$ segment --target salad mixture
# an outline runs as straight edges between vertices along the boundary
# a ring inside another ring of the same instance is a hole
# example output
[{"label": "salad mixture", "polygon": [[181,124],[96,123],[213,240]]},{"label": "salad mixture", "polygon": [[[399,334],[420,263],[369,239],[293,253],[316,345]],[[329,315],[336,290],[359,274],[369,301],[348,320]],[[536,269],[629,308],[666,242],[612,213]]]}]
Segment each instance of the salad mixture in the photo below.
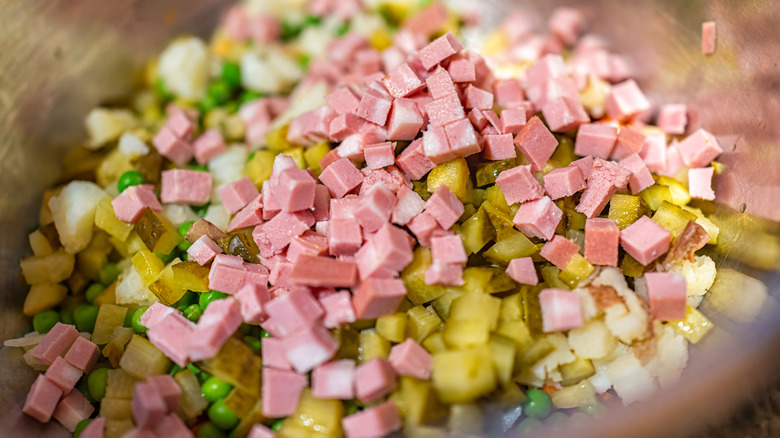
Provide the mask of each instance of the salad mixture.
[{"label": "salad mixture", "polygon": [[[54,419],[79,437],[380,437],[399,431],[410,436],[480,435],[489,412],[517,405],[509,425],[520,434],[544,424],[557,428],[568,419],[586,421],[608,403],[633,403],[674,384],[687,364],[689,343],[699,342],[713,326],[697,307],[716,279],[715,262],[698,250],[718,242],[719,228],[708,217],[714,195],[711,178],[720,172],[718,139],[698,125],[684,103],[653,107],[631,76],[630,65],[595,36],[585,35],[583,14],[571,8],[557,8],[545,24],[516,12],[482,41],[480,53],[463,47],[475,39],[476,11],[454,12],[439,2],[277,1],[254,0],[231,7],[209,43],[188,35],[172,42],[146,69],[144,84],[125,107],[97,107],[85,118],[89,140],[66,157],[67,181],[45,193],[38,228],[28,236],[33,255],[19,262],[30,289],[23,307],[35,331],[5,344],[25,348],[25,363],[41,372],[28,394],[23,412],[44,423]],[[714,50],[714,23],[705,48]]]}]

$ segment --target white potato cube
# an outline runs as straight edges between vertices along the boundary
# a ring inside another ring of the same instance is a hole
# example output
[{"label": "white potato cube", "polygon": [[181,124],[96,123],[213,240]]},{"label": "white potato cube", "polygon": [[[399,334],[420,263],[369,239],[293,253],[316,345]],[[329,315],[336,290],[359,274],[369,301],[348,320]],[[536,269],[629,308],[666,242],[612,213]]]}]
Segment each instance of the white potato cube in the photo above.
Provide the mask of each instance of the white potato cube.
[{"label": "white potato cube", "polygon": [[93,183],[84,181],[73,181],[64,187],[61,193],[57,196],[52,197],[49,201],[49,207],[52,213],[55,225],[65,250],[69,253],[74,254],[86,248],[92,238],[95,212],[97,205],[106,194],[99,186]]},{"label": "white potato cube", "polygon": [[606,356],[616,348],[618,340],[612,334],[602,320],[594,319],[580,327],[569,331],[568,337],[570,346],[577,356],[588,359],[598,359]]},{"label": "white potato cube", "polygon": [[171,43],[160,56],[158,68],[158,76],[163,79],[168,90],[182,98],[195,101],[201,99],[205,96],[208,84],[209,72],[209,57],[208,50],[203,41],[195,37],[185,37]]},{"label": "white potato cube", "polygon": [[85,125],[89,137],[89,141],[84,145],[89,149],[98,149],[107,143],[116,139],[126,131],[137,127],[139,123],[133,113],[127,110],[119,109],[95,108],[86,116]]}]

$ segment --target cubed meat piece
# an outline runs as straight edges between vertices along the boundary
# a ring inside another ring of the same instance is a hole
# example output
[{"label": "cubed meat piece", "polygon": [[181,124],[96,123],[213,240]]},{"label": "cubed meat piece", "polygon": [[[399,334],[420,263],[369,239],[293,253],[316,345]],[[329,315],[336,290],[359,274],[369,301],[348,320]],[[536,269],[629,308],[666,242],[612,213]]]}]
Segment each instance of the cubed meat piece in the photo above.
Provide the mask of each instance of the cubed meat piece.
[{"label": "cubed meat piece", "polygon": [[339,347],[338,342],[334,339],[323,325],[316,324],[312,327],[301,330],[286,338],[285,339],[286,356],[288,361],[298,373],[306,373],[313,369],[317,366],[333,358]]},{"label": "cubed meat piece", "polygon": [[27,395],[23,408],[23,412],[41,422],[45,423],[49,421],[58,404],[63,392],[61,388],[47,378],[45,375],[41,374],[36,379]]},{"label": "cubed meat piece", "polygon": [[343,255],[353,255],[359,249],[363,242],[361,229],[359,224],[355,218],[334,219],[328,221],[328,245],[329,253],[334,256]]},{"label": "cubed meat piece", "polygon": [[310,211],[305,210],[293,213],[280,212],[267,222],[257,226],[253,232],[253,239],[257,245],[263,257],[270,257],[274,255],[279,254],[287,247],[293,238],[302,234],[314,225],[314,218]]},{"label": "cubed meat piece", "polygon": [[249,284],[256,285],[267,285],[269,276],[269,270],[263,265],[254,263],[244,262],[243,266],[245,270],[245,274],[244,283],[242,283],[241,287]]},{"label": "cubed meat piece", "polygon": [[383,183],[380,181],[370,188],[366,193],[361,196],[361,201],[355,209],[354,212],[355,217],[365,232],[372,233],[376,231],[389,221],[396,201],[394,193]]},{"label": "cubed meat piece", "polygon": [[201,266],[205,265],[210,262],[219,254],[223,252],[222,248],[206,235],[204,234],[194,243],[187,249],[189,260],[197,262]]},{"label": "cubed meat piece", "polygon": [[575,154],[582,156],[591,156],[606,159],[611,155],[617,139],[617,127],[610,124],[602,123],[588,123],[580,126],[576,136],[575,147]]},{"label": "cubed meat piece", "polygon": [[560,235],[555,235],[552,239],[545,244],[540,251],[540,255],[560,269],[565,269],[571,259],[581,250],[578,244]]},{"label": "cubed meat piece", "polygon": [[677,173],[684,165],[682,157],[678,147],[679,143],[675,141],[669,145],[666,151],[666,157],[665,168],[659,173],[665,176],[674,177]]},{"label": "cubed meat piece", "polygon": [[396,98],[402,98],[421,90],[425,87],[425,83],[420,78],[408,63],[405,63],[392,70],[388,76],[383,79],[383,83],[392,97]]},{"label": "cubed meat piece", "polygon": [[248,177],[244,177],[219,189],[218,193],[224,207],[229,214],[234,214],[246,206],[259,195],[259,191]]},{"label": "cubed meat piece", "polygon": [[676,273],[648,272],[644,276],[649,304],[654,319],[662,321],[675,321],[684,319],[686,307],[686,280],[684,276]]},{"label": "cubed meat piece", "polygon": [[441,185],[426,202],[425,210],[429,212],[440,226],[445,229],[450,229],[457,221],[464,212],[464,206],[446,185]]},{"label": "cubed meat piece", "polygon": [[31,354],[34,359],[43,364],[50,365],[54,362],[54,360],[71,347],[79,336],[78,330],[72,325],[57,322],[53,327],[41,340],[38,345],[34,347]]},{"label": "cubed meat piece", "polygon": [[493,108],[493,103],[494,99],[493,94],[469,84],[464,90],[464,107],[468,109],[475,108],[486,110],[489,110]]},{"label": "cubed meat piece", "polygon": [[712,21],[702,22],[702,37],[701,50],[702,54],[707,55],[711,55],[715,53],[716,47],[716,22]]},{"label": "cubed meat piece", "polygon": [[210,269],[208,277],[209,281],[209,286],[211,289],[226,293],[231,295],[237,293],[240,288],[244,283],[246,275],[246,270],[243,265],[243,261],[240,257],[219,254],[214,259]]},{"label": "cubed meat piece", "polygon": [[428,160],[434,164],[442,163],[454,159],[456,156],[452,150],[444,127],[438,126],[440,127],[431,127],[427,130],[423,132],[422,143],[424,153]]},{"label": "cubed meat piece", "polygon": [[542,112],[548,125],[553,132],[566,132],[575,129],[581,125],[589,122],[590,118],[586,112],[581,102],[577,99],[562,96],[548,101],[542,107]]},{"label": "cubed meat piece", "polygon": [[275,337],[263,337],[261,340],[261,350],[263,366],[268,367],[286,370],[291,370],[292,368],[286,357],[285,341],[283,339]]},{"label": "cubed meat piece", "polygon": [[65,427],[70,432],[74,431],[79,422],[91,416],[95,409],[93,406],[79,390],[71,390],[58,404],[53,413],[53,417]]},{"label": "cubed meat piece", "polygon": [[68,393],[75,385],[81,377],[83,373],[80,369],[71,364],[62,357],[57,357],[45,372],[47,379],[59,387],[64,393]]},{"label": "cubed meat piece", "polygon": [[[314,110],[306,112],[293,119],[289,125],[287,133],[287,140],[298,145],[312,145],[320,141],[327,140],[331,122],[338,115],[329,106],[322,106]],[[259,133],[258,137],[266,136],[267,128],[265,128]],[[253,132],[249,131],[247,134],[248,139],[251,139],[250,135]]]},{"label": "cubed meat piece", "polygon": [[493,92],[495,96],[496,103],[504,107],[504,110],[515,107],[524,101],[525,98],[522,87],[518,79],[511,78],[509,79],[504,79],[496,80],[493,85]]},{"label": "cubed meat piece", "polygon": [[517,147],[524,155],[532,165],[532,170],[537,171],[543,168],[554,152],[558,144],[558,142],[539,118],[534,116],[525,125],[515,138],[514,142]]},{"label": "cubed meat piece", "polygon": [[105,422],[105,418],[101,417],[97,417],[80,433],[80,438],[103,438],[104,434]]},{"label": "cubed meat piece", "polygon": [[530,237],[535,237],[546,240],[550,240],[554,236],[556,227],[560,223],[563,213],[553,202],[549,197],[545,196],[537,200],[521,204],[521,205],[513,219],[513,223],[521,232]]},{"label": "cubed meat piece", "polygon": [[629,179],[629,188],[632,194],[636,194],[648,187],[654,184],[654,180],[650,171],[642,158],[637,154],[631,154],[620,161],[620,165],[631,172],[631,175]]},{"label": "cubed meat piece", "polygon": [[349,358],[325,363],[315,368],[312,373],[312,395],[316,398],[329,399],[352,400],[355,396],[354,390],[355,368],[355,362]]},{"label": "cubed meat piece", "polygon": [[307,377],[290,370],[283,370],[272,368],[264,368],[262,374],[262,415],[268,418],[279,418],[289,416],[295,412],[301,392],[307,385]]},{"label": "cubed meat piece", "polygon": [[450,150],[456,157],[466,157],[478,153],[481,149],[478,143],[475,131],[471,122],[467,119],[462,119],[448,124],[444,126],[445,133],[447,138]]},{"label": "cubed meat piece", "polygon": [[650,109],[650,104],[637,84],[632,78],[613,86],[611,91],[605,102],[606,110],[609,117],[615,120],[624,121],[633,117]]},{"label": "cubed meat piece", "polygon": [[128,223],[134,223],[138,222],[147,208],[157,212],[161,211],[162,208],[153,191],[148,185],[130,186],[112,200],[112,205],[115,214],[119,220]]},{"label": "cubed meat piece", "polygon": [[166,404],[168,414],[169,413],[176,413],[179,409],[181,394],[181,388],[172,376],[166,374],[147,377],[146,383],[155,388],[159,392]]},{"label": "cubed meat piece", "polygon": [[327,187],[334,198],[341,198],[351,191],[357,188],[363,181],[363,175],[348,158],[342,158],[337,160],[323,170],[319,177],[320,181]]},{"label": "cubed meat piece", "polygon": [[291,167],[280,172],[274,195],[277,204],[283,212],[294,212],[311,209],[314,204],[315,190],[316,182],[309,173],[296,167]]},{"label": "cubed meat piece", "polygon": [[358,366],[355,370],[355,395],[358,400],[363,403],[370,403],[377,400],[395,389],[396,383],[396,375],[394,369],[386,359],[380,358],[375,358]]},{"label": "cubed meat piece", "polygon": [[591,172],[592,172],[594,159],[590,156],[586,156],[569,164],[569,166],[574,166],[579,167],[586,181],[590,178]]},{"label": "cubed meat piece", "polygon": [[268,427],[260,423],[258,423],[253,425],[251,429],[247,438],[275,438],[276,436],[275,432]]},{"label": "cubed meat piece", "polygon": [[526,88],[530,88],[555,78],[564,76],[568,73],[562,57],[557,54],[548,54],[538,59],[526,72]]},{"label": "cubed meat piece", "polygon": [[391,365],[397,374],[408,376],[423,380],[429,380],[432,369],[432,355],[412,338],[407,338],[405,341],[392,347],[390,353],[388,360]]},{"label": "cubed meat piece", "polygon": [[707,168],[699,168],[689,169],[688,174],[688,187],[690,196],[697,199],[710,200],[715,200],[715,194],[712,188],[712,180],[714,173],[714,168],[709,167]]},{"label": "cubed meat piece", "polygon": [[[423,211],[425,206],[425,202],[420,195],[407,186],[401,186],[396,194],[397,200],[396,204],[393,210],[391,219],[394,224],[403,226],[409,223],[412,219]],[[510,147],[511,145],[511,138],[510,140]]]},{"label": "cubed meat piece", "polygon": [[424,105],[425,111],[429,119],[430,126],[433,127],[443,126],[454,121],[462,119],[466,117],[465,111],[457,94],[453,93],[433,100]]},{"label": "cubed meat piece", "polygon": [[325,312],[323,322],[324,326],[330,329],[337,328],[345,324],[351,323],[356,321],[356,317],[354,309],[352,305],[352,295],[347,291],[339,291],[331,293],[324,294],[319,297],[319,302]]},{"label": "cubed meat piece", "polygon": [[166,414],[168,410],[165,401],[155,387],[147,383],[139,383],[135,383],[135,389],[133,398],[131,404],[131,408],[136,425],[140,428],[147,428],[152,429],[159,423]]},{"label": "cubed meat piece", "polygon": [[302,290],[284,294],[277,297],[266,303],[265,310],[269,317],[274,320],[279,334],[284,337],[288,336],[294,333],[317,323],[319,319],[324,313],[322,308],[314,297],[308,291]]},{"label": "cubed meat piece", "polygon": [[615,162],[607,161],[597,158],[593,163],[590,174],[587,178],[588,182],[588,187],[582,195],[579,203],[574,209],[590,218],[599,215],[613,195],[627,186],[631,175],[630,171],[622,167]]},{"label": "cubed meat piece", "polygon": [[692,168],[705,167],[723,152],[716,138],[710,133],[702,129],[698,129],[678,144],[677,148],[684,164]]},{"label": "cubed meat piece", "polygon": [[355,260],[358,265],[360,278],[364,279],[375,276],[379,273],[399,272],[413,259],[412,246],[413,239],[403,230],[387,223],[367,241],[355,255]]},{"label": "cubed meat piece", "polygon": [[402,419],[397,407],[393,401],[389,401],[384,403],[345,417],[342,420],[342,424],[346,438],[373,438],[386,436],[401,428],[402,424]]},{"label": "cubed meat piece", "polygon": [[347,113],[336,116],[332,119],[329,125],[328,134],[331,140],[340,142],[345,140],[349,137],[358,134],[365,121],[353,113]]},{"label": "cubed meat piece", "polygon": [[[422,35],[423,45],[428,41],[428,37],[440,30],[445,24],[449,15],[447,10],[443,3],[439,2],[433,2],[416,13],[403,22],[403,28],[401,32],[408,33],[413,36]],[[420,48],[417,46],[413,46],[414,49]]]},{"label": "cubed meat piece", "polygon": [[687,122],[687,106],[684,104],[667,104],[660,107],[657,123],[658,127],[666,133],[672,135],[680,135],[685,134]]},{"label": "cubed meat piece", "polygon": [[343,86],[336,89],[326,96],[326,102],[328,106],[334,110],[337,114],[342,115],[355,112],[359,106],[360,100],[356,94],[347,86]]},{"label": "cubed meat piece", "polygon": [[295,283],[315,287],[353,287],[357,282],[357,266],[351,262],[336,260],[329,257],[322,257],[307,255],[301,255],[290,274],[290,280]]},{"label": "cubed meat piece", "polygon": [[372,319],[392,314],[396,310],[406,293],[406,289],[403,283],[400,279],[386,278],[379,279],[369,278],[362,282],[355,293],[353,299],[353,303],[356,319]]},{"label": "cubed meat piece", "polygon": [[626,252],[639,262],[646,266],[662,255],[669,249],[670,239],[670,233],[669,231],[646,216],[642,217],[622,231],[620,237],[621,245]]},{"label": "cubed meat piece", "polygon": [[169,313],[161,318],[157,323],[148,327],[147,335],[150,342],[161,351],[176,364],[182,367],[186,366],[189,362],[189,348],[190,339],[194,326],[191,322],[178,313]]},{"label": "cubed meat piece", "polygon": [[164,126],[155,136],[152,142],[159,154],[169,159],[180,166],[185,166],[190,160],[194,154],[193,147],[185,140],[177,136],[168,126]]},{"label": "cubed meat piece", "polygon": [[438,237],[431,238],[432,258],[434,262],[447,263],[458,263],[465,264],[468,260],[468,258],[464,248],[460,236],[452,234]]},{"label": "cubed meat piece", "polygon": [[543,331],[547,333],[559,331],[564,331],[580,327],[583,323],[583,319],[580,304],[580,298],[578,294],[567,291],[555,289],[545,289],[540,292],[539,297],[542,315],[543,325]]},{"label": "cubed meat piece", "polygon": [[527,122],[525,110],[520,108],[506,108],[501,113],[500,117],[502,129],[500,132],[507,134],[516,135],[520,132]]},{"label": "cubed meat piece", "polygon": [[76,339],[64,357],[66,361],[83,372],[88,373],[91,371],[97,360],[100,353],[98,346],[94,343],[79,336]]},{"label": "cubed meat piece", "polygon": [[554,200],[566,197],[571,196],[587,187],[586,181],[579,167],[571,165],[563,168],[558,168],[551,171],[544,176],[544,189],[549,197]]},{"label": "cubed meat piece", "polygon": [[424,121],[416,103],[412,100],[408,99],[394,99],[388,118],[387,129],[387,136],[389,140],[395,140],[410,141],[414,139],[422,128]]},{"label": "cubed meat piece", "polygon": [[584,256],[591,264],[596,265],[617,266],[620,234],[620,230],[613,220],[604,218],[591,218],[586,220],[585,231]]},{"label": "cubed meat piece", "polygon": [[447,59],[451,56],[459,52],[463,47],[457,39],[448,31],[446,34],[438,38],[420,50],[419,54],[422,65],[425,69],[430,70],[438,64]]},{"label": "cubed meat piece", "polygon": [[656,133],[647,135],[640,155],[650,172],[662,174],[666,169],[666,164],[667,148],[665,136],[663,133]]},{"label": "cubed meat piece", "polygon": [[173,413],[163,417],[154,430],[155,436],[159,437],[178,438],[192,438],[193,434],[189,428],[178,414]]},{"label": "cubed meat piece", "polygon": [[424,148],[424,143],[422,138],[418,138],[403,150],[396,159],[397,166],[411,179],[420,181],[429,171],[435,167],[435,164],[426,156]]},{"label": "cubed meat piece", "polygon": [[208,129],[193,142],[193,150],[196,161],[201,165],[207,164],[210,160],[219,155],[226,149],[225,141],[220,132],[214,129]]},{"label": "cubed meat piece", "polygon": [[231,297],[211,302],[203,313],[191,335],[189,350],[191,361],[197,361],[212,358],[216,355],[227,340],[240,326],[243,320],[241,313],[241,305],[239,301]]},{"label": "cubed meat piece", "polygon": [[305,254],[317,256],[328,254],[328,242],[326,237],[318,233],[311,231],[305,231],[302,235],[294,237],[289,245],[287,253],[287,259],[292,263],[296,263],[300,255]]},{"label": "cubed meat piece", "polygon": [[533,261],[531,257],[524,257],[511,260],[506,269],[507,275],[509,275],[512,279],[521,284],[532,285],[532,286],[538,284],[538,276]]},{"label": "cubed meat piece", "polygon": [[506,133],[507,134],[495,135],[487,135],[484,137],[485,141],[483,156],[486,160],[503,160],[516,157],[516,150],[514,146],[512,134]]},{"label": "cubed meat piece", "polygon": [[568,7],[558,7],[553,11],[548,23],[548,28],[551,34],[567,45],[571,46],[576,42],[583,29],[584,23],[584,19],[581,11],[577,9]]},{"label": "cubed meat piece", "polygon": [[424,280],[427,285],[458,286],[465,284],[463,277],[464,264],[458,263],[447,263],[434,261],[425,272]]},{"label": "cubed meat piece", "polygon": [[155,302],[141,315],[141,324],[145,327],[150,328],[155,325],[161,321],[168,315],[175,312],[175,308],[167,306],[159,302]]},{"label": "cubed meat piece", "polygon": [[369,88],[365,92],[362,97],[356,113],[360,117],[368,121],[376,124],[380,126],[384,126],[388,116],[392,103],[392,99],[373,88]]},{"label": "cubed meat piece", "polygon": [[457,88],[455,87],[454,82],[448,71],[442,68],[438,68],[435,72],[426,78],[426,82],[428,89],[428,91],[433,99],[438,99],[453,94],[457,94]]},{"label": "cubed meat piece", "polygon": [[622,126],[618,132],[616,141],[610,157],[615,160],[620,160],[630,155],[640,153],[645,143],[645,136],[639,128],[632,126]]},{"label": "cubed meat piece", "polygon": [[472,60],[465,58],[452,59],[446,69],[452,78],[453,82],[461,83],[472,82],[476,80],[476,72],[474,63]]}]

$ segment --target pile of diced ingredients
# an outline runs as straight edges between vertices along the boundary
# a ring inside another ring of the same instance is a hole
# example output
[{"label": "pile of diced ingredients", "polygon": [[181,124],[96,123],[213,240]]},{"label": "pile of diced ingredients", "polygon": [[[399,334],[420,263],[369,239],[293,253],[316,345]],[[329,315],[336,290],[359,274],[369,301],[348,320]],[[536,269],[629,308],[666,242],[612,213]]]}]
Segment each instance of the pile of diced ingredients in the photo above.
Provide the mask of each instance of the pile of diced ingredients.
[{"label": "pile of diced ingredients", "polygon": [[231,7],[209,44],[193,36],[176,39],[147,67],[145,84],[125,107],[97,107],[86,118],[89,141],[66,157],[68,181],[45,193],[39,227],[28,237],[34,255],[21,260],[21,271],[30,289],[23,307],[36,331],[5,344],[25,348],[24,361],[40,373],[28,393],[23,412],[44,423],[54,419],[79,437],[380,437],[399,431],[409,436],[479,435],[487,423],[487,406],[521,406],[507,424],[522,433],[540,426],[561,427],[568,418],[587,418],[609,404],[630,404],[676,382],[688,360],[688,343],[697,343],[713,325],[696,309],[717,275],[712,259],[696,252],[717,241],[719,229],[707,216],[714,195],[711,184],[721,150],[715,137],[698,126],[684,103],[653,107],[630,75],[630,65],[595,36],[584,36],[584,17],[575,9],[558,8],[546,24],[516,12],[482,41],[483,55],[462,46],[477,19],[476,12],[456,13],[439,2],[410,3],[325,0],[271,2],[255,0]]}]

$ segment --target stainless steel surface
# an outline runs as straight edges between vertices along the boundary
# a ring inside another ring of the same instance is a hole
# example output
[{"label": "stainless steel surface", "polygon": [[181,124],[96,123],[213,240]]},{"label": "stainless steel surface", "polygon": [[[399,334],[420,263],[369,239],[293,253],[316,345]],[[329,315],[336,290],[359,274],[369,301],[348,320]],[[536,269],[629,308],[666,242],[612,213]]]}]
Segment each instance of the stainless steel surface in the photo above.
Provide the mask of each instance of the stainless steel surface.
[{"label": "stainless steel surface", "polygon": [[[733,265],[765,280],[774,296],[761,319],[744,328],[722,320],[719,333],[693,351],[691,366],[679,386],[644,404],[611,414],[597,426],[579,427],[577,436],[682,436],[707,422],[722,420],[740,398],[766,381],[765,376],[777,370],[775,364],[780,348],[780,314],[775,305],[780,284],[773,259],[779,251],[777,224],[754,221],[747,213],[780,221],[780,174],[778,144],[780,137],[780,88],[777,61],[780,45],[780,3],[769,0],[751,0],[620,2],[612,0],[503,2],[492,0],[480,9],[488,19],[499,19],[508,8],[522,7],[543,18],[557,4],[573,4],[585,10],[592,32],[603,36],[616,50],[628,53],[636,74],[654,102],[687,102],[699,110],[701,124],[717,135],[728,151],[721,160],[730,165],[726,173],[717,178],[717,191],[729,207],[718,212],[732,259],[716,254],[719,263]],[[82,118],[93,105],[126,96],[143,61],[160,50],[168,39],[183,32],[207,35],[227,1],[143,0],[112,2],[100,1],[0,0],[0,183],[0,260],[2,267],[0,302],[0,340],[23,334],[31,326],[20,310],[26,290],[18,273],[18,259],[26,253],[27,234],[34,229],[42,190],[56,180],[62,150],[84,138]],[[41,425],[21,414],[20,407],[35,373],[25,367],[17,350],[0,347],[0,436],[66,436],[57,425]],[[706,58],[699,53],[701,21],[712,18],[718,22],[718,47],[716,55]],[[739,263],[736,258],[773,271],[765,273]]]}]

